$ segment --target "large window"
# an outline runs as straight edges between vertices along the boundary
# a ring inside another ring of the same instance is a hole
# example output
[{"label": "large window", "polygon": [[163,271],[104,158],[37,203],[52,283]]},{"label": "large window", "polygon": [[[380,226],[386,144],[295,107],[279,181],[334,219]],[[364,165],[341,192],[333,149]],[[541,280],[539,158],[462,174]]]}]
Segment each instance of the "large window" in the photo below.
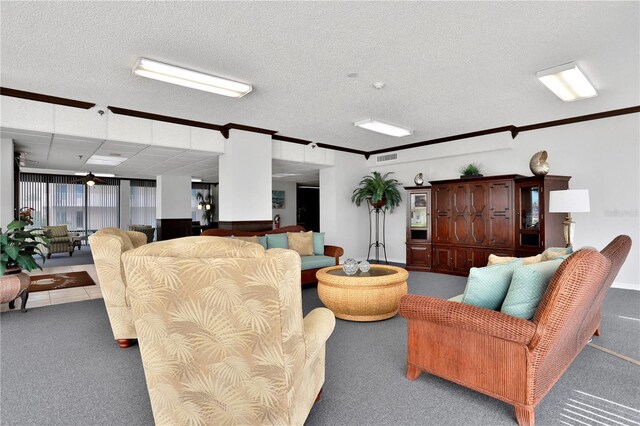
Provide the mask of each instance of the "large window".
[{"label": "large window", "polygon": [[156,219],[156,181],[136,180],[131,180],[130,185],[131,224],[147,225],[151,225],[155,227]]},{"label": "large window", "polygon": [[96,230],[105,227],[119,227],[119,179],[104,179],[104,183],[90,187],[78,182],[78,176],[47,175],[26,173],[20,173],[20,207],[30,207],[34,209],[33,215],[34,227],[40,227],[48,225],[66,225],[70,231]]}]

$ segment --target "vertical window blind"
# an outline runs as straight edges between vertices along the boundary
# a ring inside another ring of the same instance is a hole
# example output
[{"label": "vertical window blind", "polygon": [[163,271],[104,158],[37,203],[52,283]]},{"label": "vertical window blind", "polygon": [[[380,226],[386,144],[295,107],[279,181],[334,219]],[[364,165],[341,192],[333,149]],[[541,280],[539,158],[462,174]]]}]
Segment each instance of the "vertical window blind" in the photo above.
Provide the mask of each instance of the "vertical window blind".
[{"label": "vertical window blind", "polygon": [[119,226],[119,180],[104,178],[105,183],[89,187],[78,181],[78,176],[49,175],[26,173],[20,173],[20,207],[30,207],[34,209],[33,215],[34,227],[40,227],[48,225],[66,225],[70,231],[83,230],[94,230],[110,226]]},{"label": "vertical window blind", "polygon": [[147,180],[130,180],[130,187],[131,224],[148,225],[155,227],[156,221],[156,182]]}]

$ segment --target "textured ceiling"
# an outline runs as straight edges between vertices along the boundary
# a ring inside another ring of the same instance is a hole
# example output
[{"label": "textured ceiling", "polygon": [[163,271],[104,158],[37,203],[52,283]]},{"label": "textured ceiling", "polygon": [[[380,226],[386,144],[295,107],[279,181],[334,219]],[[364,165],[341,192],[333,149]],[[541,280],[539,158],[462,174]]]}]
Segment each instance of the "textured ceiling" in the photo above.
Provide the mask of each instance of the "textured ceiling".
[{"label": "textured ceiling", "polygon": [[[145,2],[0,2],[1,7],[1,85],[11,88],[220,124],[231,122],[277,130],[283,135],[364,150],[371,150],[510,124],[522,125],[637,105],[640,101],[640,2]],[[232,99],[133,76],[131,68],[139,55],[251,83],[255,90],[241,99]],[[535,78],[535,71],[576,60],[600,92],[598,97],[573,103],[562,103]],[[370,117],[414,128],[414,135],[397,139],[353,127],[352,122]],[[372,87],[378,80],[387,84],[381,91]],[[357,78],[346,77],[351,72],[359,73]]]}]

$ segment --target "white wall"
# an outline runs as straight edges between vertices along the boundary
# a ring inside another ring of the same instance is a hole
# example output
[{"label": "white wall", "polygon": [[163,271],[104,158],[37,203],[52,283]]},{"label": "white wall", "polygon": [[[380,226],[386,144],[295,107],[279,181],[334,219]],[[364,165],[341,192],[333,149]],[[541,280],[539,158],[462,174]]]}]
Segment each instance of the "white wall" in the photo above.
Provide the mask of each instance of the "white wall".
[{"label": "white wall", "polygon": [[[545,150],[549,153],[550,174],[571,176],[570,189],[590,189],[591,213],[573,213],[576,224],[575,246],[592,246],[601,249],[619,234],[627,234],[634,240],[632,249],[613,286],[640,290],[640,213],[640,174],[639,170],[640,158],[640,120],[636,114],[622,116],[520,133],[512,143],[502,143],[504,148],[492,151],[438,158],[434,158],[438,147],[453,154],[452,145],[476,149],[484,142],[479,138],[456,141],[432,146],[430,155],[407,149],[405,158],[416,158],[416,161],[386,165],[382,167],[369,167],[370,171],[394,171],[396,177],[406,186],[414,185],[413,178],[419,172],[423,172],[425,181],[457,178],[459,166],[471,162],[480,162],[483,166],[482,171],[485,176],[516,173],[530,176],[529,160],[536,151]],[[406,260],[405,245],[406,205],[404,201],[395,213],[387,216],[387,252],[390,260],[402,262]],[[497,140],[511,137],[506,135],[492,135]],[[494,144],[491,149],[500,148]],[[350,186],[355,187],[356,180]]]},{"label": "white wall", "polygon": [[357,207],[351,201],[351,195],[353,190],[364,175],[369,173],[364,156],[335,151],[335,166],[320,169],[320,231],[325,233],[325,244],[339,246],[344,248],[345,253],[341,260],[348,258],[365,259],[367,254],[368,231],[366,227],[368,223],[367,208],[363,206]]},{"label": "white wall", "polygon": [[272,181],[272,190],[276,190],[285,191],[285,203],[284,208],[272,208],[272,217],[279,213],[280,217],[280,227],[288,226],[297,224],[297,185],[295,182],[277,181]]},{"label": "white wall", "polygon": [[272,205],[271,201],[272,179],[272,148],[270,135],[246,132],[231,129],[229,138],[225,143],[225,153],[219,157],[219,187],[218,191],[219,211],[219,221],[231,221],[272,220]]},{"label": "white wall", "polygon": [[13,176],[14,170],[14,157],[13,142],[11,139],[3,138],[0,141],[0,225],[5,231],[7,225],[13,220],[14,216],[13,206],[14,188]]},{"label": "white wall", "polygon": [[156,219],[180,219],[191,218],[191,176],[184,176],[161,175],[156,177]]}]

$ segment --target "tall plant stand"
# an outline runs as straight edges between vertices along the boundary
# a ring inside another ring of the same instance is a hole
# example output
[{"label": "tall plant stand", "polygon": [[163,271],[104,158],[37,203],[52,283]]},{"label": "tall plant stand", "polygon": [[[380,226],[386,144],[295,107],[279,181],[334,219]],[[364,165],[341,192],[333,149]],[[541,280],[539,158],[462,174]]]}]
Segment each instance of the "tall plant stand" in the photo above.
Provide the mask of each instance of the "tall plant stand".
[{"label": "tall plant stand", "polygon": [[[384,254],[384,261],[387,265],[388,263],[385,244],[385,233],[386,211],[381,207],[370,206],[369,213],[369,243],[367,261],[370,260],[371,249],[375,248],[375,259],[376,263],[380,264],[380,249],[381,247]],[[380,242],[380,224],[382,224],[382,242]],[[375,241],[371,241],[373,236],[375,236]],[[373,231],[372,229],[375,222],[375,228]],[[382,214],[382,221],[380,221],[380,217]]]}]

